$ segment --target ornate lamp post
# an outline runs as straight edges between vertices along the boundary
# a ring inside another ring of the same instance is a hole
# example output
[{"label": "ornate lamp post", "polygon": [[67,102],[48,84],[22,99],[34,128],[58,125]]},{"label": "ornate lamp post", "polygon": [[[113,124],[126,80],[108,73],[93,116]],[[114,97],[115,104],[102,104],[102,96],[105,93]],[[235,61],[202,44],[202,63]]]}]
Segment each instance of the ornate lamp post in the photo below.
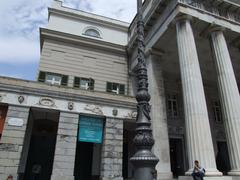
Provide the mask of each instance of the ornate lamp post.
[{"label": "ornate lamp post", "polygon": [[155,172],[155,167],[159,160],[152,152],[152,147],[154,143],[151,126],[150,109],[149,100],[150,102],[150,96],[148,92],[148,80],[146,63],[145,56],[144,33],[144,28],[142,4],[142,0],[138,0],[138,18],[137,27],[138,39],[137,37],[138,43],[138,55],[137,57],[138,61],[137,76],[138,88],[136,96],[138,113],[136,123],[137,127],[136,128],[136,134],[133,141],[137,149],[137,151],[131,159],[130,159],[134,167],[134,180],[153,180]]}]

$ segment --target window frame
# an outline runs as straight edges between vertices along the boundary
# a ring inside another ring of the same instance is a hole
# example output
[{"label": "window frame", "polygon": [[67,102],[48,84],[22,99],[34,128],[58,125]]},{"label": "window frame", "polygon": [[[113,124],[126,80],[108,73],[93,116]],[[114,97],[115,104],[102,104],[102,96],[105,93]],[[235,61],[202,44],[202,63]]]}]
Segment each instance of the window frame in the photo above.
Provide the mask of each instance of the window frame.
[{"label": "window frame", "polygon": [[[175,119],[179,118],[180,114],[179,113],[178,98],[178,95],[173,93],[168,93],[167,96],[167,114],[168,118]],[[172,106],[171,107],[171,108],[168,107]],[[175,109],[177,110],[174,110]]]},{"label": "window frame", "polygon": [[[74,88],[78,88],[84,90],[92,90],[93,92],[94,88],[95,80],[92,78],[78,77],[74,77],[74,82],[73,86]],[[86,87],[87,88],[81,87],[81,80],[88,80],[89,81],[88,84],[88,88]]]},{"label": "window frame", "polygon": [[[123,84],[112,82],[106,82],[106,92],[107,92],[119,95],[125,95],[125,84]],[[116,86],[117,88],[115,91],[113,88],[113,86]],[[111,86],[111,89],[108,88]]]},{"label": "window frame", "polygon": [[213,111],[214,119],[215,123],[220,124],[222,124],[223,123],[223,119],[221,105],[219,100],[214,100],[213,103]]},{"label": "window frame", "polygon": [[[100,30],[98,28],[90,26],[91,27],[87,27],[84,29],[82,34],[86,36],[95,38],[102,39],[102,34]],[[96,35],[91,35],[93,34],[86,32],[88,31],[92,31],[96,32]]]}]

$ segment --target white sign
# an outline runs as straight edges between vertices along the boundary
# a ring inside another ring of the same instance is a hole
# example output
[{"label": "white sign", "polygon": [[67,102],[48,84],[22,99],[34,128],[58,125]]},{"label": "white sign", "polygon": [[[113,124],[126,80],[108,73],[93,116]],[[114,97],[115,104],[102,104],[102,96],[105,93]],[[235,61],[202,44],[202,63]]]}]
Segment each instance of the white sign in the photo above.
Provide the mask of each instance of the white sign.
[{"label": "white sign", "polygon": [[13,126],[22,127],[23,125],[23,119],[19,118],[9,118],[8,123],[9,126]]}]

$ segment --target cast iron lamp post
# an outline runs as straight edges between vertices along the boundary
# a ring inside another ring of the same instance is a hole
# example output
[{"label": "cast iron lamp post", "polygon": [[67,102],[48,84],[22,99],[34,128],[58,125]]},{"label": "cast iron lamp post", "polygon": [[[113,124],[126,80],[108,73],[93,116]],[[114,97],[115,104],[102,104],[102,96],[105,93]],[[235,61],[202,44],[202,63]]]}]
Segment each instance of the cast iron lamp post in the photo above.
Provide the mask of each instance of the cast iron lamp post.
[{"label": "cast iron lamp post", "polygon": [[137,31],[138,51],[137,60],[138,58],[137,79],[138,88],[137,90],[136,99],[138,103],[137,108],[138,114],[137,112],[136,129],[136,134],[133,140],[135,146],[137,150],[133,157],[130,159],[134,167],[134,180],[153,180],[155,172],[155,167],[159,160],[151,151],[154,144],[154,140],[153,138],[151,126],[150,109],[149,100],[150,102],[150,96],[148,92],[148,80],[146,63],[145,56],[144,33],[144,28],[142,4],[142,0],[137,1],[138,14]]}]

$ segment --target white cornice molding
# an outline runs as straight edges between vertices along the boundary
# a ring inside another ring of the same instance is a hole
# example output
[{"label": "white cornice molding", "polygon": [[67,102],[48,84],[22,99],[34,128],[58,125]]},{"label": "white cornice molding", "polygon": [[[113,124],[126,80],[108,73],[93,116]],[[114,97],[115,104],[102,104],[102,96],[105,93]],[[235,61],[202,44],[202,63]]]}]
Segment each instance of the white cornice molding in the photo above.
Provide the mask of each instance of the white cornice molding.
[{"label": "white cornice molding", "polygon": [[[112,28],[127,32],[130,24],[125,22],[118,21],[110,18],[104,17],[97,15],[81,11],[77,10],[73,10],[69,8],[62,7],[60,8],[62,9],[48,8],[49,14],[50,17],[52,12],[52,14],[55,14],[60,15],[66,17],[77,19],[83,21],[101,25],[103,26]],[[75,11],[78,13],[70,12],[73,11]],[[70,10],[72,11],[68,11],[66,11],[70,9]]]},{"label": "white cornice molding", "polygon": [[118,53],[124,55],[126,55],[126,46],[124,46],[107,42],[102,40],[86,37],[74,35],[67,33],[62,32],[48,29],[42,28],[40,28],[40,36],[41,50],[43,44],[44,38],[47,38],[59,41],[67,42],[84,45],[88,47],[96,48],[109,51],[110,50],[113,52]]}]

